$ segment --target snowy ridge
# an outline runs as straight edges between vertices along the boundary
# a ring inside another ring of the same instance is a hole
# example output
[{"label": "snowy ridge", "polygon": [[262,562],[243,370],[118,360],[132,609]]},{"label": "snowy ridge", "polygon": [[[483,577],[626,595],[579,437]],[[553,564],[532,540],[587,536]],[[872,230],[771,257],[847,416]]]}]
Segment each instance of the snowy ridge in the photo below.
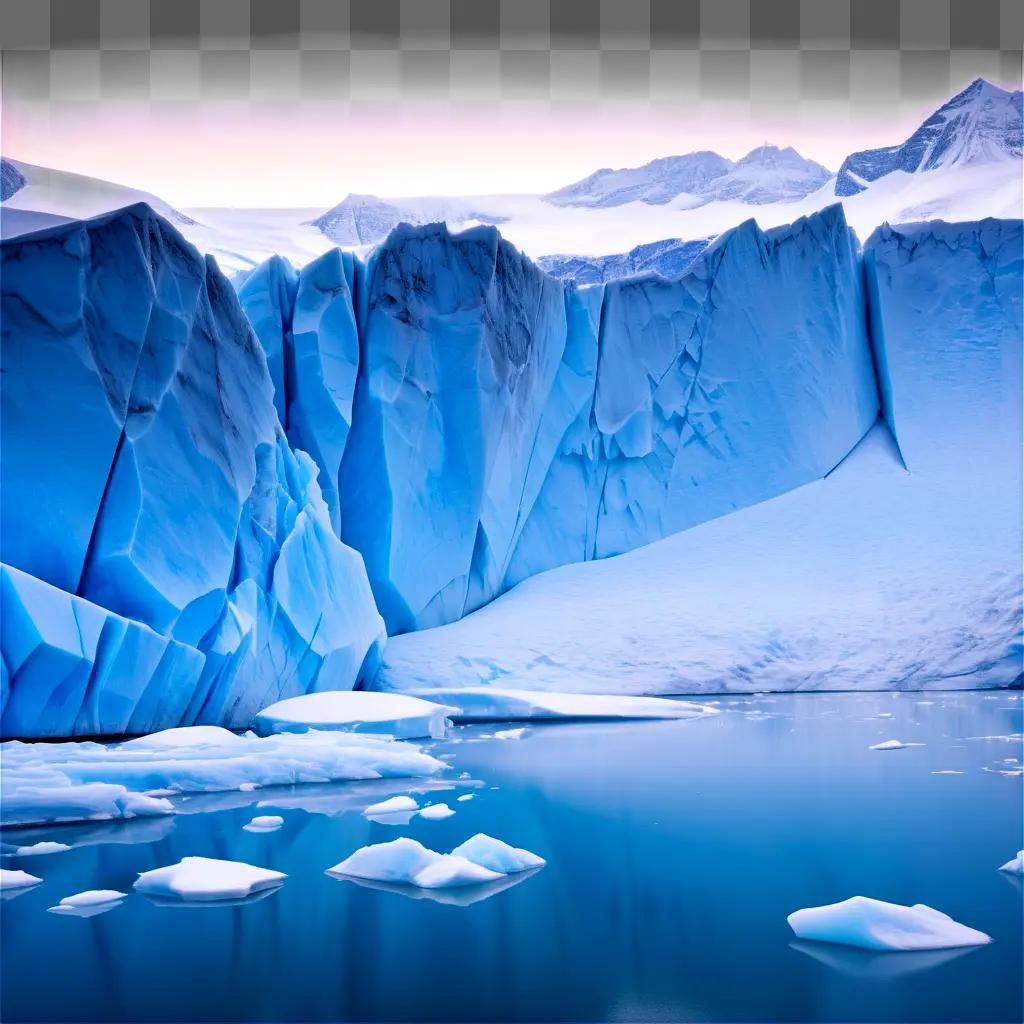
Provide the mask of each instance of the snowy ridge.
[{"label": "snowy ridge", "polygon": [[838,173],[835,190],[836,196],[849,196],[862,191],[879,178],[896,171],[914,173],[971,164],[987,164],[1020,159],[1022,154],[1022,91],[1009,92],[979,78],[937,110],[903,143],[895,146],[854,153],[847,157]]},{"label": "snowy ridge", "polygon": [[689,241],[667,239],[638,246],[625,253],[593,257],[564,254],[554,254],[537,259],[537,265],[547,273],[563,280],[573,280],[577,285],[603,284],[619,278],[654,274],[667,278],[680,277],[707,247],[713,239],[706,238]]}]

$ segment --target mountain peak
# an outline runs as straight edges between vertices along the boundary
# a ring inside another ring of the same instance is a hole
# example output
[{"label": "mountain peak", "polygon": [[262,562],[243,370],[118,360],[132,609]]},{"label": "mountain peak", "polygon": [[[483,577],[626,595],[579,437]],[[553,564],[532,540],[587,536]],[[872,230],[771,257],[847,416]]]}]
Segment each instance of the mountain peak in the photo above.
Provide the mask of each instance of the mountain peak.
[{"label": "mountain peak", "polygon": [[900,145],[853,153],[845,160],[837,178],[836,191],[837,196],[853,195],[863,190],[870,183],[896,170],[913,173],[969,164],[988,164],[1010,159],[1020,159],[1022,152],[1022,92],[1005,90],[983,78],[977,78],[928,117],[913,134]]}]

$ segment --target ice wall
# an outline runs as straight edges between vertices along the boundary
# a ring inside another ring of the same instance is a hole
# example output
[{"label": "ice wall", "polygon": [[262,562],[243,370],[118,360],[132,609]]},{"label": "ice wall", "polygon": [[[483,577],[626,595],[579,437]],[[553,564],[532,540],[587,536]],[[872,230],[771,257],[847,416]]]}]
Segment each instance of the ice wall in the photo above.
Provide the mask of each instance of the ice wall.
[{"label": "ice wall", "polygon": [[765,234],[751,221],[726,234],[677,281],[648,276],[587,290],[550,279],[488,227],[453,235],[441,225],[397,229],[369,260],[358,310],[360,349],[353,424],[340,468],[340,535],[363,553],[379,607],[392,634],[447,623],[487,602],[521,579],[560,564],[615,554],[825,475],[849,452],[877,416],[877,400],[864,322],[860,264],[840,207]]},{"label": "ice wall", "polygon": [[24,736],[118,733],[195,722],[244,725],[267,700],[312,689],[347,687],[376,666],[382,632],[360,556],[336,539],[308,456],[289,447],[279,425],[268,363],[230,287],[219,271],[148,207],[142,205],[3,243],[3,460],[0,469],[4,612],[2,629],[4,734]]}]

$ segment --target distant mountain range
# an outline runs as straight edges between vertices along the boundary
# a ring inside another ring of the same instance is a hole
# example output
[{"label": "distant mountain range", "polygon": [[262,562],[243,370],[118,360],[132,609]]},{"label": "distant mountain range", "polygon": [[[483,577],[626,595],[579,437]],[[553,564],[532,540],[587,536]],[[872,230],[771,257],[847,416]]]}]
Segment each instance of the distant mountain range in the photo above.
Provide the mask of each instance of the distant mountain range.
[{"label": "distant mountain range", "polygon": [[913,173],[957,166],[991,163],[1012,158],[1020,159],[1022,154],[1022,92],[1005,90],[979,78],[932,114],[911,136],[900,145],[852,153],[843,163],[837,176],[835,195],[842,197],[859,193],[880,178],[894,171]]},{"label": "distant mountain range", "polygon": [[602,169],[582,180],[545,196],[546,201],[563,206],[606,207],[637,201],[660,206],[679,199],[688,209],[716,201],[736,201],[757,205],[798,200],[818,190],[832,177],[832,173],[820,164],[803,157],[793,149],[765,145],[753,150],[740,160],[733,162],[713,152],[704,151],[652,161],[640,167],[616,170]]}]

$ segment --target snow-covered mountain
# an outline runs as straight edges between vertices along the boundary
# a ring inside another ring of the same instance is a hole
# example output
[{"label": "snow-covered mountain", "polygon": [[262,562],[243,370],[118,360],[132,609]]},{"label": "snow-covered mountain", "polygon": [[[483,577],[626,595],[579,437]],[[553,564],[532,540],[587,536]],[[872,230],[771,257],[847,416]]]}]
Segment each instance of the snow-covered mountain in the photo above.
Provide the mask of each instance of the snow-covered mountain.
[{"label": "snow-covered mountain", "polygon": [[537,264],[550,275],[563,280],[572,280],[581,285],[605,283],[617,279],[645,274],[653,274],[670,279],[680,277],[713,239],[704,238],[688,241],[677,239],[666,239],[638,246],[625,253],[593,257],[564,254],[554,254],[538,258]]},{"label": "snow-covered mountain", "polygon": [[556,205],[604,208],[637,201],[661,206],[676,199],[681,206],[690,208],[717,201],[737,200],[755,205],[798,200],[818,190],[833,175],[821,165],[804,158],[793,149],[764,145],[753,150],[740,160],[733,162],[713,152],[705,151],[654,160],[638,168],[602,169],[582,180],[545,196],[546,200]]},{"label": "snow-covered mountain", "polygon": [[3,157],[0,161],[0,201],[6,201],[27,184],[25,177],[14,163]]},{"label": "snow-covered mountain", "polygon": [[656,159],[640,167],[616,169],[605,168],[597,171],[580,181],[548,194],[544,198],[553,205],[603,208],[638,201],[654,204],[663,204],[681,194],[699,194],[708,183],[724,175],[732,166],[730,161],[711,151],[700,151],[684,155]]},{"label": "snow-covered mountain", "polygon": [[460,200],[428,199],[397,200],[393,202],[372,195],[352,194],[309,223],[337,245],[351,247],[379,243],[399,224],[419,225],[436,222],[444,222],[456,227],[479,223],[496,224],[504,222],[505,218],[497,214],[480,211]]},{"label": "snow-covered mountain", "polygon": [[981,165],[1020,159],[1022,154],[1022,92],[1005,90],[979,78],[937,110],[903,143],[889,147],[852,153],[843,163],[837,177],[835,192],[836,196],[849,196],[861,192],[873,182],[895,171],[914,173],[966,165]]}]

